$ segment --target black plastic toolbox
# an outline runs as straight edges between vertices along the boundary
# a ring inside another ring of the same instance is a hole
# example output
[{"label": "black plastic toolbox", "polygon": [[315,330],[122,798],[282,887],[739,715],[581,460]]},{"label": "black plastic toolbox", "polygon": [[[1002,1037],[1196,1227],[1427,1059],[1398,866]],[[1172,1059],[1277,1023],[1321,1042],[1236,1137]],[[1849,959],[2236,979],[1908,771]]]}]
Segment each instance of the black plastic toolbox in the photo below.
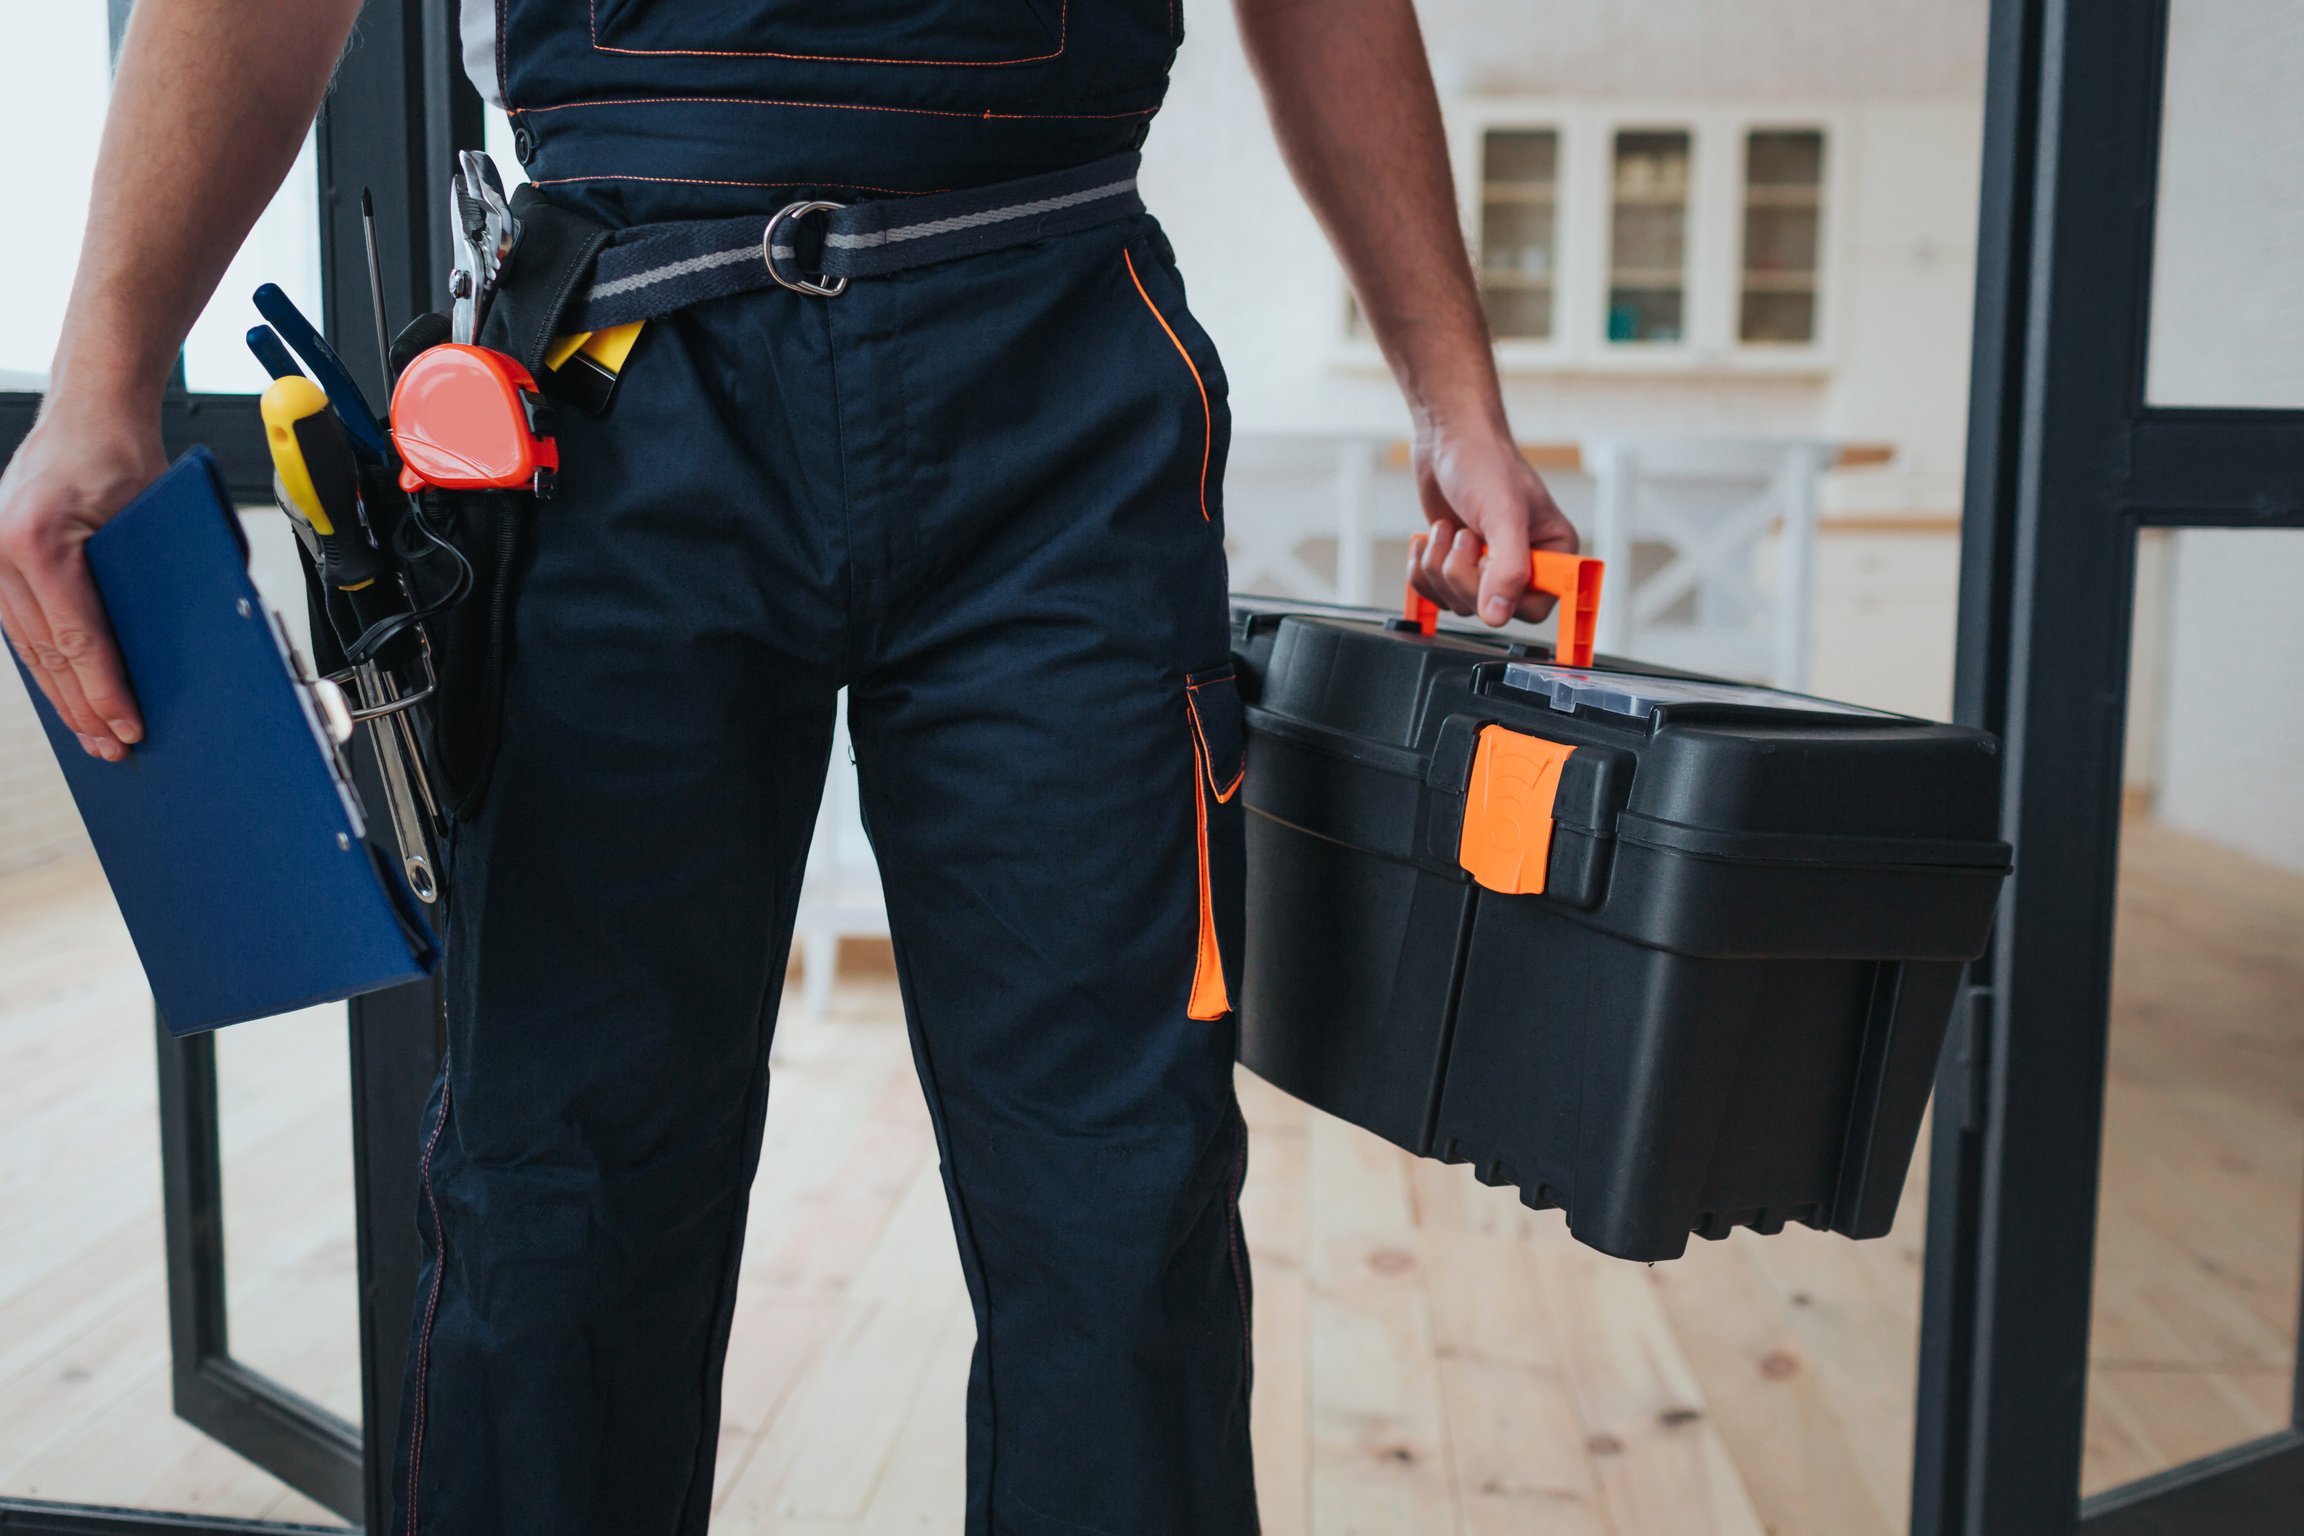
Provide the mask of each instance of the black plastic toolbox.
[{"label": "black plastic toolbox", "polygon": [[1580,1241],[1631,1260],[1675,1258],[1688,1237],[1800,1222],[1862,1238],[1886,1233],[1894,1217],[1962,968],[1982,950],[2010,851],[1997,837],[1998,745],[1986,733],[1626,664],[1559,668],[1547,649],[1344,610],[1309,612],[1240,600],[1234,611],[1236,658],[1248,707],[1248,903],[1241,1059],[1274,1085],[1420,1154],[1463,1163],[1537,1207],[1560,1206]]}]

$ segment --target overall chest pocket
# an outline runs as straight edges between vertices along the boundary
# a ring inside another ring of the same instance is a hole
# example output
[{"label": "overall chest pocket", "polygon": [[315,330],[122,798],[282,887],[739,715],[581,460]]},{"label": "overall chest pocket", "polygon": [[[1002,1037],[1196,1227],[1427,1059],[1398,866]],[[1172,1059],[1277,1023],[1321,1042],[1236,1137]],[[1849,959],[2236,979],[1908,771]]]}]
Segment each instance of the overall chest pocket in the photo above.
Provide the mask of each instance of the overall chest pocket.
[{"label": "overall chest pocket", "polygon": [[686,55],[973,67],[1027,64],[1053,59],[1063,52],[1070,0],[589,0],[593,48],[620,54]]}]

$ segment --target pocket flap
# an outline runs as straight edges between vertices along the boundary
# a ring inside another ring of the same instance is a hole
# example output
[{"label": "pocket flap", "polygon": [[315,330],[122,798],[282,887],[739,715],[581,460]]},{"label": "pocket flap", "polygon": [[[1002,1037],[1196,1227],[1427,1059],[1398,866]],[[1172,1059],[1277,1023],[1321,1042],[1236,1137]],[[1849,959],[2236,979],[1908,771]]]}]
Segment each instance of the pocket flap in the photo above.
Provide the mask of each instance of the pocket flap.
[{"label": "pocket flap", "polygon": [[1220,667],[1186,675],[1187,694],[1203,769],[1218,802],[1228,802],[1239,788],[1245,767],[1245,720],[1234,668],[1228,663]]}]

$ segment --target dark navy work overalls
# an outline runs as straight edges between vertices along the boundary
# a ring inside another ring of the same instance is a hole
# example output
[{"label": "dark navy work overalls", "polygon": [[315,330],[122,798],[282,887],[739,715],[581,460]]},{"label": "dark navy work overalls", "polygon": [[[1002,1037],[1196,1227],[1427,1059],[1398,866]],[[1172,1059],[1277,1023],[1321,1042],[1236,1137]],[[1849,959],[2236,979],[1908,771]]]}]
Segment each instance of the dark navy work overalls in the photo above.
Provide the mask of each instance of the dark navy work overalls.
[{"label": "dark navy work overalls", "polygon": [[[559,491],[541,506],[515,604],[501,753],[482,802],[456,831],[446,1007],[449,1059],[422,1128],[421,1273],[397,1469],[398,1531],[460,1536],[695,1536],[707,1527],[727,1334],[795,901],[844,684],[869,830],[882,868],[917,1066],[932,1114],[979,1338],[968,1394],[968,1534],[1238,1536],[1256,1529],[1249,1449],[1249,1275],[1236,1212],[1247,1147],[1231,1083],[1239,928],[1241,708],[1229,673],[1221,485],[1228,430],[1224,378],[1155,224],[1142,217],[856,283],[831,300],[770,287],[649,322],[604,416],[561,415]],[[1179,25],[1170,0],[498,0],[498,74],[530,176],[554,199],[618,226],[1000,182],[1129,150],[1159,102]]]}]

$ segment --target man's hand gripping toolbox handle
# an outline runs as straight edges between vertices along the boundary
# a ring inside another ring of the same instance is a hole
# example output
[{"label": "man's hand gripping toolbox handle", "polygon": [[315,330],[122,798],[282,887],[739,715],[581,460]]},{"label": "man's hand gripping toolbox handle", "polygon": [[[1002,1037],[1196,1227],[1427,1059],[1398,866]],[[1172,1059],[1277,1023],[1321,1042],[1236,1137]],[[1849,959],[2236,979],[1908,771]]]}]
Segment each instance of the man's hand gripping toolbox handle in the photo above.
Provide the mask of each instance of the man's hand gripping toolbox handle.
[{"label": "man's hand gripping toolbox handle", "polygon": [[[1590,666],[1605,563],[1597,558],[1539,550],[1531,552],[1530,586],[1560,599],[1554,660],[1563,665],[1579,667]],[[1438,606],[1419,592],[1411,580],[1406,587],[1402,617],[1414,622],[1423,635],[1433,635],[1437,631]],[[1411,541],[1414,557],[1419,559],[1428,537],[1419,533]]]}]

